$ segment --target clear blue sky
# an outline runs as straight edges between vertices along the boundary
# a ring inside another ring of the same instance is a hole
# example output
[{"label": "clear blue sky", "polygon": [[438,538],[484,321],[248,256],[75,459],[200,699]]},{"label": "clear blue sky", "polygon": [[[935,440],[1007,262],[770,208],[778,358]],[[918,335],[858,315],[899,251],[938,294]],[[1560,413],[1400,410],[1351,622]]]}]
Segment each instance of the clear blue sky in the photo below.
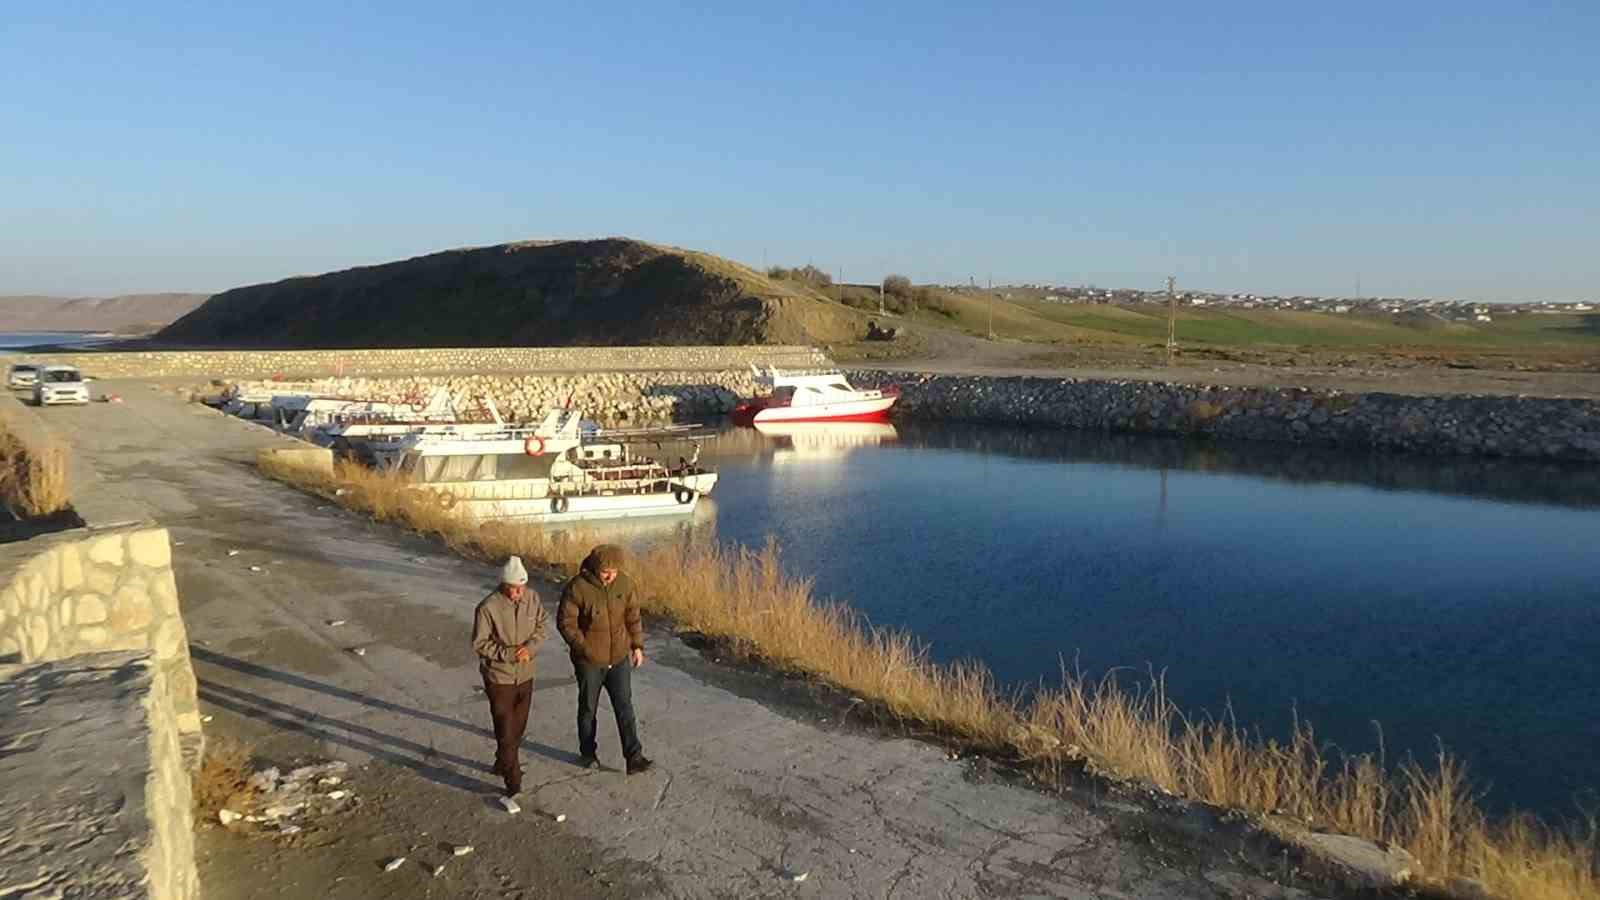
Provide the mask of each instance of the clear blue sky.
[{"label": "clear blue sky", "polygon": [[122,12],[73,3],[26,2],[6,9],[0,39],[0,293],[90,294],[144,290],[210,290],[464,246],[521,239],[623,235],[707,250],[751,264],[812,262],[862,282],[900,271],[920,281],[1038,281],[1153,287],[1169,272],[1193,288],[1334,294],[1376,294],[1572,300],[1600,295],[1600,2],[1200,3],[1005,5],[736,3],[630,10],[621,5],[420,3],[125,4]]}]

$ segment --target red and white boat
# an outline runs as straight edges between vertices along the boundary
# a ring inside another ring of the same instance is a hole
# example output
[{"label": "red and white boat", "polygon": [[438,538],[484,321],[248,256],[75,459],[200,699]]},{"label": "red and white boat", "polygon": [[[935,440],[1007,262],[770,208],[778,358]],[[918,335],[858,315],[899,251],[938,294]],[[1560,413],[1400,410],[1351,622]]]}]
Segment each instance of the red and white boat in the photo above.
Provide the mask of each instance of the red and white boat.
[{"label": "red and white boat", "polygon": [[882,389],[859,390],[852,387],[840,371],[807,374],[785,373],[769,368],[765,373],[755,370],[758,396],[735,407],[730,416],[734,423],[740,425],[815,422],[869,422],[886,420],[890,409],[899,400],[899,389],[893,385]]}]

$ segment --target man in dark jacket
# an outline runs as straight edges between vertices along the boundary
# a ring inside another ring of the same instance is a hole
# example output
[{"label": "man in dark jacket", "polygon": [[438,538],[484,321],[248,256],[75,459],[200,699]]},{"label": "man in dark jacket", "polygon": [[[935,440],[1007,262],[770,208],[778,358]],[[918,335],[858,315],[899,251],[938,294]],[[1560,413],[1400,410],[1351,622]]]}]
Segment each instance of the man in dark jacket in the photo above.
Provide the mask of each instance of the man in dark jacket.
[{"label": "man in dark jacket", "polygon": [[535,665],[534,656],[546,633],[546,616],[538,599],[527,587],[527,573],[519,557],[511,556],[502,570],[500,587],[476,606],[472,639],[473,648],[480,661],[480,669],[489,703],[497,746],[493,772],[504,778],[506,798],[513,797],[521,791],[521,768],[518,751],[524,735],[530,709]]},{"label": "man in dark jacket", "polygon": [[577,719],[581,767],[597,769],[596,712],[602,686],[608,694],[616,720],[628,774],[647,771],[654,764],[643,755],[631,701],[631,669],[644,664],[640,607],[631,580],[621,572],[625,558],[622,548],[608,543],[595,547],[581,565],[580,572],[566,584],[557,611],[557,630],[569,646],[579,689]]}]

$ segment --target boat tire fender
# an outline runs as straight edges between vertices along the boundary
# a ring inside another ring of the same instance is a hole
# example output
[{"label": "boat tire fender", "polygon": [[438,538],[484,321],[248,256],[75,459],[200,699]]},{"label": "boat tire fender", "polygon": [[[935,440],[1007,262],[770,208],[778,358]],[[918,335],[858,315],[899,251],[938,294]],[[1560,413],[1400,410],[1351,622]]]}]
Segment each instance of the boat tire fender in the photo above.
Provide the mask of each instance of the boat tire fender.
[{"label": "boat tire fender", "polygon": [[689,488],[680,486],[674,490],[674,496],[677,502],[681,505],[687,505],[692,501],[696,492]]},{"label": "boat tire fender", "polygon": [[555,513],[563,513],[567,511],[568,507],[568,501],[566,497],[559,495],[552,497],[550,504],[551,511]]}]

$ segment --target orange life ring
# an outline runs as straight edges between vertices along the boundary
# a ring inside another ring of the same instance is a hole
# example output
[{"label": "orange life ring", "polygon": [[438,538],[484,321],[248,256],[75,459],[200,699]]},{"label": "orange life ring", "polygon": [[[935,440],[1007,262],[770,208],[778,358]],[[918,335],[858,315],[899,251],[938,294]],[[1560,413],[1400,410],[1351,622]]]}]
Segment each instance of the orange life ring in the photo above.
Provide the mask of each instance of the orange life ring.
[{"label": "orange life ring", "polygon": [[536,436],[529,436],[524,443],[524,451],[527,456],[537,456],[543,454],[544,450],[544,443],[542,439]]}]

